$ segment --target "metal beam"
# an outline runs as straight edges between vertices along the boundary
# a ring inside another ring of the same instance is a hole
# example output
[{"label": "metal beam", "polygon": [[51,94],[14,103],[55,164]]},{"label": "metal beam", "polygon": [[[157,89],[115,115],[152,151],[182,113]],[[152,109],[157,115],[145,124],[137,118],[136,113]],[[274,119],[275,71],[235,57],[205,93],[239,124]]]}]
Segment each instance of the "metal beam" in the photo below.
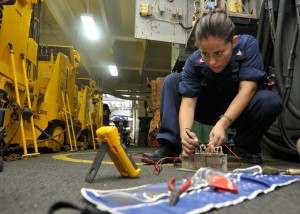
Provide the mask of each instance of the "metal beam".
[{"label": "metal beam", "polygon": [[[105,31],[106,35],[111,35],[110,34],[109,26],[107,21],[107,17],[104,4],[103,0],[98,0],[98,4],[100,12],[100,14],[102,25],[103,28],[101,28]],[[110,36],[108,36],[106,39],[108,40],[107,44],[111,44],[112,42],[112,40]],[[107,49],[109,50],[111,54],[113,53],[112,49],[112,45]]]},{"label": "metal beam", "polygon": [[[104,93],[109,94],[118,98],[129,100],[134,100],[145,101],[149,101],[150,99],[151,98],[142,97],[143,95],[141,93],[140,97],[141,96],[140,98],[132,97],[125,97],[113,90],[108,88],[104,87],[102,91]],[[144,96],[148,96],[149,94],[145,95]]]},{"label": "metal beam", "polygon": [[[131,42],[143,42],[146,40],[137,39],[132,37],[124,36],[113,36],[111,37],[113,42],[116,40],[119,40]],[[113,43],[112,44],[113,46]]]},{"label": "metal beam", "polygon": [[140,67],[128,66],[118,66],[119,71],[121,69],[135,71],[140,71]]},{"label": "metal beam", "polygon": [[165,69],[161,69],[149,68],[144,68],[144,71],[151,72],[158,72],[167,73],[171,73],[171,67],[169,70]]}]

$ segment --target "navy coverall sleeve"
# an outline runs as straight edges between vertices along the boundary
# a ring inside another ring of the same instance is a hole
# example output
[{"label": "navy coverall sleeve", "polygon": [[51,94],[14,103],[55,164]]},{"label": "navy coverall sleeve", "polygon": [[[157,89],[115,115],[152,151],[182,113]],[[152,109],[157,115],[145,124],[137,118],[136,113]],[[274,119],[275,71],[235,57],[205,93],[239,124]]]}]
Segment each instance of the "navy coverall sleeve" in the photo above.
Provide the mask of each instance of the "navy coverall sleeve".
[{"label": "navy coverall sleeve", "polygon": [[257,42],[255,38],[251,36],[249,36],[246,42],[247,42],[245,48],[246,59],[242,62],[240,66],[239,79],[241,81],[245,80],[252,81],[259,81],[263,79],[265,77],[266,73],[263,71],[264,69],[262,57],[260,53],[259,47]]},{"label": "navy coverall sleeve", "polygon": [[187,60],[184,66],[184,69],[182,73],[182,80],[179,84],[178,92],[183,95],[183,96],[192,98],[198,96],[201,90],[200,79],[200,77],[201,73],[199,69],[196,69],[195,64],[197,60],[200,60],[199,55],[200,57],[200,53],[195,53],[190,56]]}]

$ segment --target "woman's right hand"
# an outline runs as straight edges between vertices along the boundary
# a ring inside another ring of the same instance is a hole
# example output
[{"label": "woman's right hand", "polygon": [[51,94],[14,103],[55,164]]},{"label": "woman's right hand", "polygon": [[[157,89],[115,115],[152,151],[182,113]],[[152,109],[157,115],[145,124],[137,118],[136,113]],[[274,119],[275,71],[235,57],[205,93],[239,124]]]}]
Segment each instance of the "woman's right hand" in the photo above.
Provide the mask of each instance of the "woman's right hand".
[{"label": "woman's right hand", "polygon": [[182,153],[183,157],[189,157],[193,154],[196,147],[197,145],[198,147],[198,139],[195,133],[194,132],[188,131],[188,135],[186,132],[181,137],[182,149]]}]

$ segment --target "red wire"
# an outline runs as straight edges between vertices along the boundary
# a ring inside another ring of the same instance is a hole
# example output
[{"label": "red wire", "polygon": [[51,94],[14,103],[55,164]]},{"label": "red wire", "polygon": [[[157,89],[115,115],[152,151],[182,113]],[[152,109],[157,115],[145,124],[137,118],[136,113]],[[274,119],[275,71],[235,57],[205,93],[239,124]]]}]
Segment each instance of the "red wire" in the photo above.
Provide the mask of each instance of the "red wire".
[{"label": "red wire", "polygon": [[227,149],[236,157],[239,162],[239,165],[237,167],[233,166],[228,166],[228,168],[239,168],[241,165],[241,161],[240,157],[239,157],[225,144],[224,144]]},{"label": "red wire", "polygon": [[158,162],[153,161],[152,159],[139,156],[132,156],[132,158],[144,160],[146,160],[153,164],[154,165],[154,169],[153,172],[155,175],[159,175],[161,171],[161,167],[158,163]]},{"label": "red wire", "polygon": [[132,156],[132,158],[144,160],[146,160],[153,164],[154,165],[154,169],[153,172],[155,175],[159,175],[162,170],[162,161],[165,159],[173,159],[174,161],[174,162],[180,158],[178,157],[165,157],[160,159],[156,162],[149,158],[144,157],[140,156]]},{"label": "red wire", "polygon": [[[154,167],[153,173],[156,175],[159,175],[162,170],[162,161],[166,159],[173,159],[174,165],[175,163],[175,161],[181,159],[178,157],[165,157],[160,159],[156,162],[149,158],[144,157],[140,156],[132,156],[132,158],[137,159],[146,160],[155,166]],[[236,167],[232,166],[234,167],[227,166],[230,168],[239,168],[241,165],[241,159],[228,147],[225,143],[224,145],[234,156],[239,162],[239,165]]]},{"label": "red wire", "polygon": [[149,158],[147,158],[140,156],[132,156],[132,158],[137,159],[146,160],[150,162],[155,165],[157,165],[158,162],[156,162]]},{"label": "red wire", "polygon": [[240,161],[241,161],[239,157],[225,144],[224,144],[227,149]]}]

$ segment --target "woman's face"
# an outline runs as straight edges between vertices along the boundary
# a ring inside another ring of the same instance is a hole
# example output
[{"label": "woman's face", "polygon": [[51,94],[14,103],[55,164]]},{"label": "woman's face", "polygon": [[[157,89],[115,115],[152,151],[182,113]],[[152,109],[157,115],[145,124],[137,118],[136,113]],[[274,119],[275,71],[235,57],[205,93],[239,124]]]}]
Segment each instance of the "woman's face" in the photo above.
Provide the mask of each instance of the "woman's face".
[{"label": "woman's face", "polygon": [[232,51],[238,38],[238,36],[234,36],[232,42],[227,42],[223,39],[222,39],[215,37],[208,37],[208,39],[203,39],[199,41],[199,47],[201,51],[202,57],[205,62],[210,69],[215,73],[219,73],[225,69],[225,68],[228,64],[232,55]]}]

